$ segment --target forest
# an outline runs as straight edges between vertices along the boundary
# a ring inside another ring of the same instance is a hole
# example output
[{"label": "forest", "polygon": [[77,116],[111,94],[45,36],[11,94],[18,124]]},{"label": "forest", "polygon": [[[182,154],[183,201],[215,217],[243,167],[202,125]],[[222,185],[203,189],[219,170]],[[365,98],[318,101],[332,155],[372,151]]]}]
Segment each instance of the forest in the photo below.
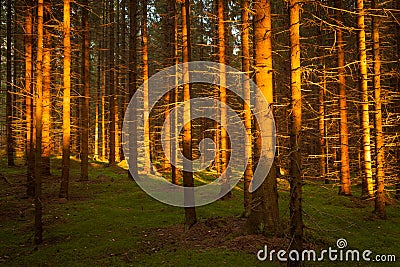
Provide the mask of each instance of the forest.
[{"label": "forest", "polygon": [[191,0],[0,0],[0,266],[395,266],[400,266],[400,75],[400,0]]}]

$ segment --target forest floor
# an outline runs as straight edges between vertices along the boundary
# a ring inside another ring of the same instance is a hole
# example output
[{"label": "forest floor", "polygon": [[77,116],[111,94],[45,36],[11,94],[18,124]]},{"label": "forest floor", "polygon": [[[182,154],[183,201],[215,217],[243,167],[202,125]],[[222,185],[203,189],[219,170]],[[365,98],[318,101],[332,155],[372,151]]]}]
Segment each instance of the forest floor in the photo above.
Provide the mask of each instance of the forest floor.
[{"label": "forest floor", "polygon": [[[241,217],[243,202],[240,186],[233,191],[233,198],[196,208],[199,223],[186,231],[182,223],[184,214],[183,209],[165,205],[151,198],[129,179],[126,170],[120,167],[111,167],[99,162],[91,162],[88,182],[79,181],[79,163],[72,160],[70,190],[70,199],[66,201],[58,198],[61,166],[59,159],[52,159],[52,176],[43,178],[44,230],[44,243],[37,247],[33,245],[33,200],[25,198],[25,179],[26,167],[21,165],[11,168],[6,167],[6,163],[3,158],[0,162],[0,172],[4,177],[0,179],[0,265],[7,266],[282,266],[279,262],[257,261],[257,252],[267,244],[269,250],[287,249],[289,241],[285,230],[280,238],[268,238],[258,234],[248,235],[244,229],[246,221]],[[400,266],[400,204],[394,200],[387,208],[388,220],[378,220],[372,214],[373,202],[359,199],[359,187],[353,187],[354,197],[337,196],[337,186],[323,184],[319,181],[306,181],[304,188],[304,214],[306,241],[306,248],[318,251],[336,246],[336,241],[340,238],[345,238],[348,243],[347,249],[370,250],[377,254],[396,254],[397,262],[378,265],[387,266]],[[279,188],[282,229],[287,229],[288,219],[288,188],[286,183],[281,182]],[[308,262],[305,266],[377,266],[377,263],[353,262],[326,262]]]}]

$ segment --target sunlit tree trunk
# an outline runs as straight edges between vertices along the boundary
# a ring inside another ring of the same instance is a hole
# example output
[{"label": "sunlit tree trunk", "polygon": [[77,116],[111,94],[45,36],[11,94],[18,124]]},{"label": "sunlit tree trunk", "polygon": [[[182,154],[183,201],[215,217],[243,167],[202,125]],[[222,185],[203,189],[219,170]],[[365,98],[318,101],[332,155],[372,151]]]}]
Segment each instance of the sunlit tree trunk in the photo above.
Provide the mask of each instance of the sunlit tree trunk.
[{"label": "sunlit tree trunk", "polygon": [[[226,60],[225,19],[224,0],[217,0],[218,8],[218,42],[219,52],[220,74],[220,85],[219,90],[220,102],[225,105],[227,100],[226,81],[226,66],[225,68]],[[228,138],[226,129],[227,125],[227,113],[226,106],[221,105],[220,109],[221,123],[220,131],[221,139],[221,168],[222,180],[221,191],[225,191],[229,189],[229,176],[227,168],[228,162]],[[230,191],[222,198],[227,198],[232,196],[232,192]]]},{"label": "sunlit tree trunk", "polygon": [[342,0],[335,0],[335,7],[339,9],[336,13],[338,23],[340,24],[336,31],[337,41],[338,75],[339,96],[340,122],[340,140],[341,162],[341,172],[340,170],[341,185],[339,189],[339,194],[346,195],[351,195],[350,180],[350,172],[349,149],[348,131],[347,114],[347,98],[346,89],[345,66],[345,56],[343,36],[342,30],[343,22],[341,10],[342,6]]},{"label": "sunlit tree trunk", "polygon": [[[171,147],[171,182],[174,184],[178,184],[178,174],[179,170],[176,166],[178,160],[177,153],[176,153],[179,148],[179,135],[177,134],[178,124],[178,116],[176,112],[174,118],[172,118],[171,128],[171,132],[175,132],[175,147]],[[177,3],[178,2],[174,1],[174,15],[175,13],[173,24],[174,22],[174,61],[175,65],[179,64],[179,45],[178,41],[179,37],[178,26],[178,16]],[[173,107],[176,107],[179,99],[179,95],[178,76],[176,71],[175,76],[175,89],[171,93],[171,104],[173,104]],[[175,69],[177,70],[177,66]]]},{"label": "sunlit tree trunk", "polygon": [[7,0],[7,29],[6,48],[7,52],[6,57],[6,129],[7,143],[6,141],[7,148],[7,152],[8,166],[15,166],[14,159],[14,141],[12,129],[13,115],[12,91],[13,86],[12,81],[12,0]]},{"label": "sunlit tree trunk", "polygon": [[[149,119],[144,122],[144,145],[145,151],[146,156],[144,160],[144,169],[146,173],[150,173],[152,171],[151,164],[151,159],[150,136],[150,124],[148,100],[149,89],[147,83],[144,83],[144,117]],[[142,0],[142,50],[143,72],[143,82],[147,81],[149,77],[148,54],[148,47],[147,24],[147,0]]]},{"label": "sunlit tree trunk", "polygon": [[81,151],[81,180],[88,180],[88,165],[89,143],[89,84],[90,67],[89,56],[89,1],[85,0],[82,7],[82,24],[83,28],[82,51],[82,74],[83,94],[83,98],[81,111],[82,119],[81,117],[82,122]]},{"label": "sunlit tree trunk", "polygon": [[[43,112],[42,119],[43,117],[42,140],[42,160],[43,166],[42,173],[45,175],[51,175],[50,166],[51,142],[50,134],[51,114],[51,48],[51,33],[49,29],[45,27],[44,32],[44,39],[43,62]],[[50,13],[51,3],[47,3],[46,8],[44,12],[44,23],[48,22],[50,18]]]},{"label": "sunlit tree trunk", "polygon": [[[244,210],[243,217],[249,217],[251,210],[251,204],[252,196],[250,192],[250,184],[253,176],[252,151],[252,122],[251,107],[245,103],[244,106],[244,120],[247,136],[249,140],[248,146],[246,148],[246,157],[248,160],[244,176]],[[249,0],[241,0],[242,16],[242,31],[241,35],[242,41],[242,70],[249,78],[250,74],[250,56],[249,33],[250,24],[249,19]],[[244,95],[244,100],[250,103],[250,80],[245,80],[243,85]]]},{"label": "sunlit tree trunk", "polygon": [[[183,126],[183,155],[190,161],[184,161],[184,165],[183,178],[183,183],[184,187],[190,188],[194,187],[194,181],[192,169],[192,149],[191,114],[191,109],[190,104],[185,104],[184,109],[184,121],[188,122]],[[190,4],[189,0],[183,0],[181,9],[182,13],[182,40],[183,46],[182,51],[183,63],[188,63],[191,59],[190,27]],[[184,66],[183,75],[183,79],[184,83],[183,88],[183,101],[189,101],[191,97],[191,87],[189,83],[189,77],[188,68]],[[189,228],[197,222],[195,207],[185,207],[185,224],[186,228]],[[185,190],[185,205],[194,205],[194,190]]]},{"label": "sunlit tree trunk", "polygon": [[[382,110],[381,87],[381,70],[380,47],[380,34],[379,30],[380,22],[380,17],[372,16],[372,27],[373,49],[373,63],[374,75],[373,79],[375,102],[375,132],[376,168],[376,183],[375,206],[375,213],[382,219],[386,219],[385,202],[385,171],[384,167],[385,161],[385,154],[384,145],[385,145],[382,121]],[[379,8],[376,0],[372,0],[372,8],[375,9]]]},{"label": "sunlit tree trunk", "polygon": [[38,0],[37,17],[37,53],[36,70],[37,74],[36,79],[35,106],[36,139],[35,150],[35,202],[34,200],[35,208],[35,219],[34,228],[35,230],[34,241],[36,245],[41,244],[43,240],[42,235],[43,231],[42,218],[42,201],[41,197],[42,193],[42,178],[41,180],[42,174],[42,113],[43,97],[42,99],[43,90],[43,48],[43,21],[44,5],[43,0]]},{"label": "sunlit tree trunk", "polygon": [[[256,75],[256,84],[260,91],[256,93],[255,108],[262,107],[260,98],[264,97],[270,105],[273,103],[273,69],[272,46],[272,29],[271,4],[270,0],[262,0],[255,2],[254,30]],[[252,193],[252,208],[248,222],[251,230],[254,231],[260,230],[265,233],[271,235],[276,235],[279,230],[279,220],[278,197],[276,175],[276,167],[272,166],[264,181],[257,190]],[[261,156],[261,143],[267,140],[261,140],[262,136],[260,131],[255,137],[254,148],[255,158],[253,160],[259,164],[267,164],[267,159]],[[265,126],[259,124],[256,131],[266,130]],[[267,128],[272,134],[273,129]]]},{"label": "sunlit tree trunk", "polygon": [[109,161],[110,165],[114,165],[116,162],[116,149],[115,151],[117,134],[116,133],[116,117],[118,113],[118,108],[116,104],[115,72],[115,38],[114,27],[115,21],[114,17],[115,15],[114,0],[110,0],[109,11],[110,20],[109,31],[109,64],[110,62],[109,81],[108,85],[109,87],[109,108],[110,112],[109,135]]},{"label": "sunlit tree trunk", "polygon": [[[303,247],[303,230],[302,207],[302,185],[301,160],[301,142],[300,137],[302,118],[302,105],[301,82],[300,37],[300,7],[299,0],[290,0],[289,5],[290,27],[290,53],[291,77],[290,81],[291,93],[291,100],[290,104],[291,108],[290,121],[290,169],[289,173],[290,185],[290,201],[289,205],[290,213],[290,240],[291,238],[290,250],[302,251]],[[289,261],[287,266],[299,266],[301,263],[297,261]]]},{"label": "sunlit tree trunk", "polygon": [[[130,24],[129,63],[129,77],[128,75],[129,83],[129,99],[131,99],[136,92],[137,66],[137,57],[136,53],[137,39],[136,35],[137,31],[137,18],[138,4],[136,0],[130,0],[129,10]],[[129,134],[129,160],[128,164],[131,171],[128,173],[129,178],[138,178],[138,173],[137,154],[138,156],[137,147],[137,134]],[[130,112],[134,115],[129,132],[137,132],[136,111],[134,106],[134,112]]]},{"label": "sunlit tree trunk", "polygon": [[[399,23],[395,22],[396,33],[397,59],[399,59],[400,57],[400,27]],[[398,165],[400,165],[400,138],[397,138],[396,152]],[[397,199],[400,199],[400,176],[396,184],[396,195],[395,195]],[[400,92],[400,78],[398,75],[397,80],[396,88],[398,93]],[[396,0],[396,9],[399,11],[400,9],[400,0]],[[398,105],[397,111],[400,112],[400,101],[397,101],[397,107]],[[400,12],[398,12],[397,13],[397,21],[400,21]],[[396,129],[400,129],[399,125]],[[400,67],[400,66],[398,66],[398,71]]]},{"label": "sunlit tree trunk", "polygon": [[25,19],[25,84],[26,96],[25,100],[26,106],[26,148],[27,170],[27,188],[26,193],[28,197],[34,197],[35,193],[34,176],[34,155],[33,151],[34,147],[32,135],[33,134],[32,119],[32,112],[33,108],[32,99],[32,90],[33,82],[32,84],[33,74],[33,50],[32,37],[33,33],[32,16],[32,2],[27,0],[26,4]]},{"label": "sunlit tree trunk", "polygon": [[366,198],[370,198],[374,196],[373,187],[372,170],[371,149],[369,117],[369,99],[368,92],[367,61],[366,39],[365,32],[365,22],[364,24],[365,14],[364,4],[363,0],[357,0],[357,13],[358,35],[358,41],[360,73],[361,108],[362,110],[361,118],[363,150],[363,167],[362,190],[362,196]]},{"label": "sunlit tree trunk", "polygon": [[70,0],[64,0],[63,20],[64,52],[64,65],[63,82],[64,86],[63,105],[63,125],[62,164],[62,178],[60,191],[59,198],[68,198],[69,177],[70,161],[70,134],[71,130],[70,119],[70,101],[71,79],[71,46],[70,23]]}]

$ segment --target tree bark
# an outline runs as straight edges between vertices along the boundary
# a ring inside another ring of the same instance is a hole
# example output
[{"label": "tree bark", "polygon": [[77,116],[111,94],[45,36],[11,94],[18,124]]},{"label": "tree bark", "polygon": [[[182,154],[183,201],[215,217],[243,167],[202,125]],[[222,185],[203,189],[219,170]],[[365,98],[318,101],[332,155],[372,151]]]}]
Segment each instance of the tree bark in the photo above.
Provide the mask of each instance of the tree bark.
[{"label": "tree bark", "polygon": [[14,142],[12,125],[13,121],[13,101],[12,92],[13,88],[12,75],[12,0],[7,0],[7,26],[6,49],[7,50],[6,57],[6,117],[6,129],[7,143],[6,141],[7,149],[7,154],[8,166],[15,166],[14,159]]},{"label": "tree bark", "polygon": [[359,62],[360,76],[360,80],[361,102],[362,100],[361,109],[361,115],[363,150],[363,167],[362,190],[362,197],[367,198],[372,198],[374,194],[373,190],[372,169],[370,132],[369,111],[368,81],[367,70],[367,59],[365,26],[364,19],[365,15],[364,2],[363,0],[357,0],[357,13],[358,35]]},{"label": "tree bark", "polygon": [[[51,48],[51,33],[49,29],[45,27],[44,32],[44,39],[43,62],[43,114],[42,145],[43,150],[42,153],[42,163],[43,167],[42,171],[43,175],[51,176],[51,172],[50,158],[51,150],[50,125],[51,123]],[[47,3],[44,13],[44,23],[46,24],[49,20],[50,13],[51,3]]]},{"label": "tree bark", "polygon": [[[217,0],[218,10],[218,41],[219,53],[220,73],[220,78],[219,95],[221,104],[226,104],[227,100],[226,81],[226,49],[225,26],[225,12],[224,7],[225,5],[224,0]],[[220,115],[221,123],[220,127],[221,159],[221,173],[222,177],[221,182],[221,192],[229,189],[229,173],[227,168],[228,162],[228,138],[226,129],[227,125],[227,114],[226,105],[221,105],[220,110]],[[230,191],[222,197],[224,199],[232,197],[232,192]]]},{"label": "tree bark", "polygon": [[43,0],[38,0],[38,5],[37,30],[38,34],[37,39],[37,53],[36,70],[37,74],[35,98],[36,109],[35,112],[36,134],[35,157],[35,202],[34,200],[35,208],[35,215],[34,230],[35,228],[34,243],[37,245],[43,242],[42,206],[41,194],[42,180],[41,178],[42,174],[42,120],[43,90],[43,42],[43,15],[44,5]]},{"label": "tree bark", "polygon": [[[375,213],[382,219],[386,219],[385,202],[385,157],[385,143],[383,130],[382,117],[381,81],[381,70],[380,47],[380,34],[379,29],[380,21],[379,17],[373,16],[372,19],[372,28],[373,50],[373,64],[374,74],[373,81],[375,101],[375,139],[376,163],[376,182],[375,205]],[[372,9],[379,9],[377,0],[372,0]]]},{"label": "tree bark", "polygon": [[[248,146],[246,148],[246,157],[248,160],[244,176],[244,211],[243,216],[248,218],[251,212],[251,207],[252,195],[250,192],[250,185],[252,180],[253,174],[252,167],[253,169],[252,158],[252,146],[253,142],[252,133],[252,120],[251,107],[245,102],[250,103],[250,80],[245,80],[243,86],[245,104],[244,102],[244,122],[247,136],[249,140]],[[242,71],[250,78],[250,56],[249,33],[250,24],[249,17],[249,12],[250,6],[249,0],[241,0],[242,16],[242,31],[241,35],[242,41]]]},{"label": "tree bark", "polygon": [[33,85],[32,81],[33,77],[33,44],[32,40],[33,30],[32,22],[33,18],[32,13],[32,4],[31,0],[26,2],[25,19],[25,85],[26,95],[25,99],[26,109],[26,149],[27,171],[27,186],[26,193],[28,197],[35,197],[34,170],[34,152],[33,154],[34,145],[32,136],[33,134],[33,122],[32,117],[33,105],[32,101]]},{"label": "tree bark", "polygon": [[[292,241],[290,245],[290,250],[302,251],[303,247],[303,231],[302,206],[302,187],[301,158],[301,140],[300,136],[302,119],[302,105],[301,82],[300,37],[300,5],[298,0],[290,0],[289,5],[290,27],[290,54],[291,76],[290,82],[291,92],[291,100],[290,104],[291,108],[290,123],[290,169],[289,173],[290,185],[290,201],[289,205],[290,213],[290,237]],[[302,262],[296,261],[289,261],[287,266],[300,266]]]},{"label": "tree bark", "polygon": [[71,130],[70,119],[70,105],[71,75],[70,73],[71,69],[71,46],[70,23],[70,0],[64,0],[63,20],[64,46],[64,66],[63,81],[64,85],[63,106],[63,137],[62,152],[63,150],[62,159],[62,178],[60,191],[59,196],[61,198],[68,198],[69,177],[70,161],[70,136]]},{"label": "tree bark", "polygon": [[[136,70],[137,60],[136,50],[137,42],[137,14],[138,8],[136,0],[130,0],[129,12],[130,22],[130,36],[129,59],[129,77],[128,75],[129,83],[129,98],[132,98],[136,91],[137,87],[136,83],[137,75],[137,68]],[[131,179],[133,178],[138,179],[137,148],[137,134],[129,134],[129,154],[128,163],[130,171],[128,175]],[[136,107],[133,107],[134,111],[130,113],[134,115],[130,124],[130,128],[129,132],[137,132],[136,111]]]},{"label": "tree bark", "polygon": [[342,6],[342,0],[335,0],[335,7],[340,10],[336,10],[336,15],[338,23],[340,24],[336,32],[337,37],[338,79],[339,92],[340,126],[340,131],[341,171],[340,173],[341,185],[339,189],[339,194],[348,196],[351,195],[350,169],[349,152],[348,130],[347,115],[347,96],[346,89],[345,66],[345,56],[343,36],[342,29],[343,22],[341,10]]},{"label": "tree bark", "polygon": [[[184,160],[183,183],[185,190],[184,200],[185,202],[185,206],[191,205],[192,207],[185,207],[185,224],[186,228],[189,228],[195,224],[197,220],[196,215],[196,211],[194,205],[194,190],[190,190],[194,186],[194,182],[192,168],[192,148],[191,113],[191,108],[188,102],[184,107],[184,121],[188,122],[183,126],[183,155],[189,160]],[[183,63],[188,63],[191,59],[190,27],[190,4],[189,0],[184,0],[181,7],[182,15],[182,34],[183,52],[182,50]],[[189,83],[189,78],[188,67],[184,65],[183,76],[184,83],[183,88],[183,102],[191,100],[191,87]]]},{"label": "tree bark", "polygon": [[85,0],[82,7],[82,25],[83,29],[82,50],[82,74],[83,94],[82,109],[81,107],[82,117],[82,125],[81,148],[81,177],[80,179],[84,181],[88,180],[88,165],[89,143],[89,102],[90,94],[89,90],[90,82],[89,78],[90,72],[89,49],[89,1]]},{"label": "tree bark", "polygon": [[[255,40],[255,51],[256,79],[256,84],[260,91],[256,93],[256,109],[262,107],[260,98],[264,97],[270,105],[273,103],[273,69],[272,46],[272,29],[271,0],[260,0],[255,3],[254,30]],[[258,189],[253,192],[252,197],[252,208],[248,223],[252,232],[256,231],[260,231],[266,234],[273,235],[277,235],[279,231],[279,218],[278,197],[276,175],[276,168],[274,163],[265,179]],[[266,127],[262,125],[258,125],[254,145],[254,162],[259,162],[256,164],[267,164],[267,159],[261,156],[262,143],[261,129]],[[272,134],[273,129],[267,128]]]},{"label": "tree bark", "polygon": [[[152,172],[151,161],[150,133],[150,122],[148,100],[149,89],[147,83],[144,83],[144,117],[149,119],[144,122],[144,144],[146,155],[144,165],[144,170],[147,174]],[[147,0],[142,0],[142,50],[143,72],[143,81],[146,82],[149,77],[148,54],[148,47],[147,24]]]},{"label": "tree bark", "polygon": [[115,35],[114,30],[115,18],[114,20],[115,13],[114,4],[114,0],[110,0],[109,13],[110,17],[109,36],[110,45],[109,54],[109,62],[110,66],[109,79],[109,84],[108,84],[110,92],[109,101],[110,118],[109,129],[109,165],[115,165],[116,161],[116,149],[115,151],[117,134],[116,133],[116,117],[118,113],[118,108],[116,104],[116,99],[115,76]]}]

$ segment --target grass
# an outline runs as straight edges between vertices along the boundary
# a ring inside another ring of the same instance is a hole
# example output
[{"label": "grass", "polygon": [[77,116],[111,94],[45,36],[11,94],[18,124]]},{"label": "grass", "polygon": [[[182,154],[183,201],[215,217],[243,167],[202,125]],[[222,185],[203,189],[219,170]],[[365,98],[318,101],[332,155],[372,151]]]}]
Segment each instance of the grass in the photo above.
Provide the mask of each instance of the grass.
[{"label": "grass", "polygon": [[[258,261],[256,255],[210,244],[207,248],[184,247],[167,243],[153,252],[143,249],[143,235],[158,228],[178,225],[182,223],[184,214],[183,209],[169,206],[156,201],[143,192],[136,184],[128,179],[126,171],[119,167],[109,167],[96,161],[91,164],[89,182],[79,182],[79,163],[73,160],[71,171],[70,198],[68,202],[62,201],[57,198],[60,176],[60,159],[53,159],[53,176],[44,179],[44,244],[36,248],[33,244],[33,211],[32,200],[22,198],[24,194],[25,167],[8,168],[4,160],[0,161],[0,172],[5,175],[12,184],[8,184],[0,180],[0,265],[7,266],[187,266],[275,266],[271,263]],[[347,238],[348,248],[361,250],[368,249],[378,254],[394,254],[400,260],[400,209],[398,204],[387,206],[388,220],[376,220],[372,215],[373,203],[353,197],[337,196],[337,187],[324,185],[317,182],[307,182],[304,187],[304,217],[306,238],[307,242],[318,248],[336,247],[336,239]],[[242,212],[242,189],[236,188],[232,199],[217,202],[196,209],[199,220],[220,216],[224,217],[233,216],[239,217]],[[280,190],[280,204],[282,223],[286,225],[288,221],[288,205],[289,195],[287,191]],[[319,263],[307,263],[307,266],[344,266],[343,263],[326,262]],[[346,263],[345,266],[377,266],[361,263]],[[359,195],[360,188],[353,187],[354,195]],[[396,266],[394,262],[383,266]],[[202,180],[208,178],[201,175]],[[156,241],[149,238],[149,242]]]}]

